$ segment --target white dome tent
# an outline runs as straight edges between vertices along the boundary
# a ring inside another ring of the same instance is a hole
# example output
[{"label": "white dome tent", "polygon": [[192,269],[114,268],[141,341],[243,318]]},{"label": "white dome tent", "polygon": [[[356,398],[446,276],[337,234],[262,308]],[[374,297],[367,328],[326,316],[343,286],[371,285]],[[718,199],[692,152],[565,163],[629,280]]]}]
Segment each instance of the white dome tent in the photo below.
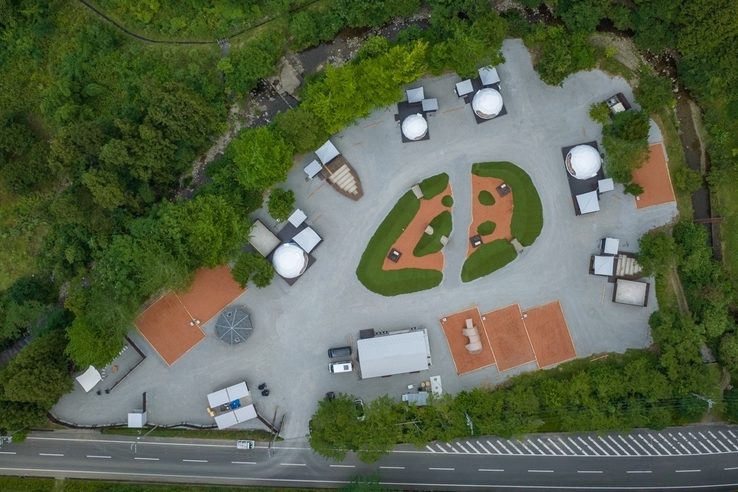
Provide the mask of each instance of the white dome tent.
[{"label": "white dome tent", "polygon": [[402,126],[402,133],[410,140],[421,140],[427,134],[428,126],[427,122],[421,114],[413,114],[404,119]]},{"label": "white dome tent", "polygon": [[566,166],[568,171],[574,178],[582,180],[589,179],[596,176],[601,167],[602,160],[597,150],[589,145],[578,145],[571,149],[567,155],[566,160]]},{"label": "white dome tent", "polygon": [[497,90],[490,88],[485,88],[478,91],[475,95],[472,101],[472,108],[477,115],[478,116],[483,119],[491,119],[497,116],[503,108],[503,100],[501,95]]},{"label": "white dome tent", "polygon": [[306,269],[308,262],[308,256],[303,249],[293,243],[285,243],[276,248],[273,254],[272,261],[276,272],[282,277],[291,279],[300,276]]}]

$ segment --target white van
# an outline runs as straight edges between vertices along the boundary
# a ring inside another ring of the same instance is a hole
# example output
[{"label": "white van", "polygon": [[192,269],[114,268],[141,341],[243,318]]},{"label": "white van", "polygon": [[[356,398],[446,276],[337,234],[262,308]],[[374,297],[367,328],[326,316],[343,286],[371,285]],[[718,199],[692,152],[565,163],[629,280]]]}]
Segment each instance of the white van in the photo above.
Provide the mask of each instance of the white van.
[{"label": "white van", "polygon": [[353,365],[352,361],[341,361],[339,362],[333,362],[329,363],[329,371],[332,373],[338,373],[353,372]]}]

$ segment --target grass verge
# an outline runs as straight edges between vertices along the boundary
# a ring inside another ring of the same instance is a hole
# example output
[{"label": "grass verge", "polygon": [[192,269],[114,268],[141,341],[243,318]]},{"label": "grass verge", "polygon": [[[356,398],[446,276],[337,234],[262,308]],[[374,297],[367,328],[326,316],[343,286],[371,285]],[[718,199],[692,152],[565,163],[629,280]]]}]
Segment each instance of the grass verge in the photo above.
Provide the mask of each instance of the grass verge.
[{"label": "grass verge", "polygon": [[425,199],[431,199],[441,193],[448,187],[449,177],[446,173],[440,173],[442,174],[435,175],[425,179],[419,183],[419,185]]},{"label": "grass verge", "polygon": [[[142,484],[125,482],[114,482],[91,480],[68,479],[60,480],[55,484],[55,479],[38,478],[0,477],[0,489],[4,492],[148,492],[231,492],[235,491],[250,492],[267,492],[275,490],[263,488],[210,486],[204,485],[162,484]],[[311,490],[313,489],[279,488],[279,492],[294,492]]]},{"label": "grass verge", "polygon": [[461,276],[463,282],[468,282],[487,275],[501,268],[515,259],[517,256],[515,249],[510,242],[504,239],[500,239],[482,245],[477,248],[463,264]]},{"label": "grass verge", "polygon": [[674,177],[679,169],[687,167],[683,148],[679,138],[678,131],[674,124],[673,119],[670,114],[671,109],[663,108],[657,114],[651,115],[661,130],[664,144],[668,160],[668,166],[673,188],[677,202],[677,206],[681,219],[688,220],[693,220],[693,211],[690,192],[674,186]]},{"label": "grass verge", "polygon": [[[386,271],[382,269],[384,259],[392,246],[412,220],[420,208],[420,202],[410,190],[397,201],[397,203],[379,226],[367,245],[356,271],[357,278],[367,289],[378,294],[386,296],[392,296],[425,290],[439,285],[443,277],[442,272],[435,270],[411,268],[398,270]],[[402,252],[407,255],[411,252]],[[446,183],[448,178],[446,174]]]},{"label": "grass verge", "polygon": [[[271,439],[271,434],[262,430],[227,430],[205,429],[201,430],[181,429],[160,429],[156,428],[147,437],[169,437],[193,439],[214,439],[233,440],[246,439],[262,441],[267,441]],[[147,433],[148,429],[111,428],[102,430],[101,434],[141,436]]]},{"label": "grass verge", "polygon": [[532,244],[540,233],[543,225],[542,206],[539,196],[528,174],[520,168],[509,162],[488,162],[486,163],[475,163],[472,167],[472,173],[478,176],[502,179],[512,189],[514,211],[511,223],[511,233],[524,247]]},{"label": "grass verge", "polygon": [[433,228],[433,234],[423,234],[417,244],[413,252],[413,256],[420,257],[435,253],[442,250],[443,246],[440,241],[441,236],[449,237],[452,229],[452,217],[450,211],[443,211],[431,220],[429,225]]}]

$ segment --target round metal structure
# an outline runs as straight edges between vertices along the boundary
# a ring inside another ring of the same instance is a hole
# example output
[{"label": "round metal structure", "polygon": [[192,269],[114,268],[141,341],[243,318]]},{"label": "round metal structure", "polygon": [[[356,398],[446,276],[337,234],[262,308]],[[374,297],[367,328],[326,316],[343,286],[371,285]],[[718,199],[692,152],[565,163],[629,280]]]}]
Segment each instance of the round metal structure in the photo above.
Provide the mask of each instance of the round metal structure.
[{"label": "round metal structure", "polygon": [[230,345],[235,345],[245,340],[251,335],[253,328],[249,314],[243,306],[230,306],[222,311],[216,323],[216,333],[220,340],[224,341]]},{"label": "round metal structure", "polygon": [[472,107],[477,116],[484,119],[491,119],[497,116],[502,109],[503,105],[503,100],[501,95],[497,90],[490,88],[484,88],[476,93],[472,101]]},{"label": "round metal structure", "polygon": [[589,179],[596,176],[601,167],[602,160],[597,150],[589,145],[578,145],[571,149],[567,155],[566,160],[566,166],[569,173],[577,179]]},{"label": "round metal structure", "polygon": [[308,254],[301,248],[293,243],[285,243],[277,247],[273,254],[272,261],[275,269],[278,274],[285,278],[295,278],[304,273],[308,263]]},{"label": "round metal structure", "polygon": [[426,135],[428,127],[427,121],[419,114],[414,114],[406,117],[402,124],[402,132],[405,136],[407,138],[411,140],[420,140]]}]

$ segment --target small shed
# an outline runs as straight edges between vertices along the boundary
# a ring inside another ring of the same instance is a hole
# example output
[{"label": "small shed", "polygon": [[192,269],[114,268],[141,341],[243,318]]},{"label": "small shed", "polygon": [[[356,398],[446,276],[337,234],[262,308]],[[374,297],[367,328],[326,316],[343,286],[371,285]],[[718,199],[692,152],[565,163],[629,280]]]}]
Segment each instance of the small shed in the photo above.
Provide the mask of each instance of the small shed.
[{"label": "small shed", "polygon": [[423,87],[413,89],[409,89],[406,91],[408,103],[421,103],[424,99],[424,91]]},{"label": "small shed", "polygon": [[428,392],[423,391],[419,391],[416,393],[406,393],[402,395],[401,400],[407,402],[410,404],[415,404],[418,406],[423,406],[427,405],[428,396],[429,396]]},{"label": "small shed", "polygon": [[614,273],[615,263],[615,257],[611,256],[594,256],[593,263],[593,267],[591,273],[597,275],[603,276],[612,277]]},{"label": "small shed", "polygon": [[293,241],[305,251],[305,252],[309,253],[323,240],[311,227],[307,227],[302,230],[293,237]]},{"label": "small shed", "polygon": [[618,254],[619,248],[619,240],[615,238],[603,238],[601,245],[602,253],[605,255],[612,255],[614,256]]},{"label": "small shed", "polygon": [[147,423],[147,411],[139,410],[135,410],[132,412],[128,413],[128,428],[143,428]]},{"label": "small shed", "polygon": [[478,69],[480,80],[483,86],[488,86],[496,84],[500,82],[499,76],[495,67],[488,66]]}]

